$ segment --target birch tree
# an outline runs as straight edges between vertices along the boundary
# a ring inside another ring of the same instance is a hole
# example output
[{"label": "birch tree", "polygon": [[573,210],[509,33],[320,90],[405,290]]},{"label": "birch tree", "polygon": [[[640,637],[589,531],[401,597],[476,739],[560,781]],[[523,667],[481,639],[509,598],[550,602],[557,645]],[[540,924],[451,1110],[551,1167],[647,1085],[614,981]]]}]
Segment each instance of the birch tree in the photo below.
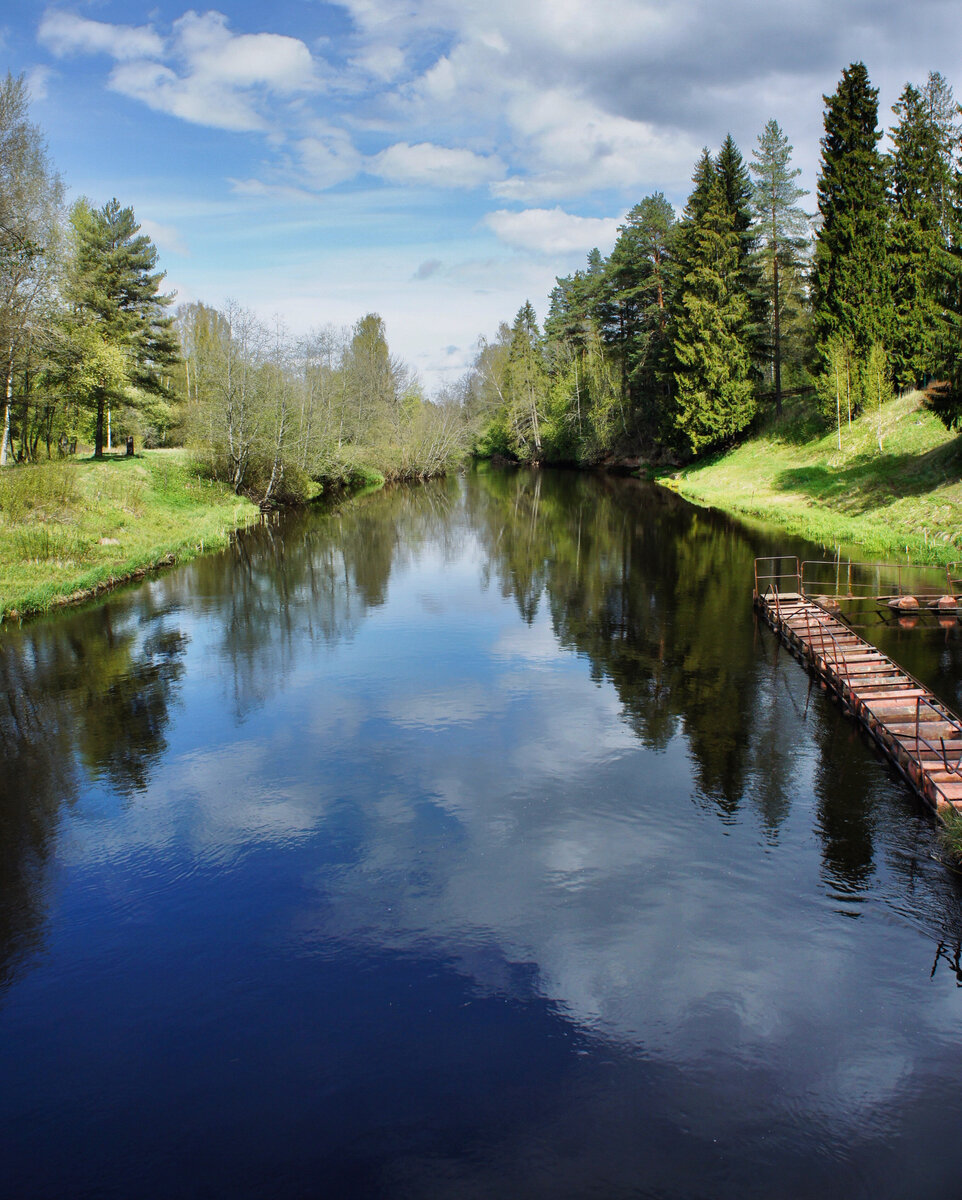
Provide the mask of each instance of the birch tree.
[{"label": "birch tree", "polygon": [[2,349],[3,423],[0,438],[0,467],[6,464],[9,453],[15,374],[38,312],[53,289],[57,268],[58,235],[62,213],[63,184],[49,163],[41,131],[29,121],[25,77],[8,74],[0,85],[0,345]]}]

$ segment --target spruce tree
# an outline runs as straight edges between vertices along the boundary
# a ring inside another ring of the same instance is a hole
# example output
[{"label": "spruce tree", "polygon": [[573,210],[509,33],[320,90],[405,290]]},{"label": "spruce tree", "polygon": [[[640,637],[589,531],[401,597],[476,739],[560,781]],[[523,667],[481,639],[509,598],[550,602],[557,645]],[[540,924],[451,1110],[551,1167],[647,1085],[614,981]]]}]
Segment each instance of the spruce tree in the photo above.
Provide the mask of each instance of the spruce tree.
[{"label": "spruce tree", "polygon": [[799,311],[803,303],[801,295],[802,256],[808,241],[809,218],[797,202],[808,193],[794,182],[802,171],[790,166],[792,147],[776,121],[771,118],[759,138],[751,170],[754,177],[752,203],[758,236],[762,286],[765,294],[769,329],[770,360],[777,415],[782,413],[782,381],[783,341],[787,313]]},{"label": "spruce tree", "polygon": [[890,322],[890,284],[886,258],[887,212],[885,190],[885,169],[877,147],[881,134],[877,127],[877,90],[871,87],[865,65],[858,61],[845,69],[835,94],[826,97],[821,169],[818,181],[818,205],[821,221],[816,237],[811,282],[814,330],[821,355],[833,335],[851,343],[857,355],[864,356],[874,341],[887,341]]},{"label": "spruce tree", "polygon": [[954,155],[959,135],[951,89],[938,73],[932,73],[921,90],[908,83],[893,108],[900,121],[891,131],[893,145],[891,187],[890,259],[892,270],[894,315],[891,349],[894,378],[900,387],[918,384],[937,371],[944,345],[955,342],[955,298],[959,284],[959,259],[953,251],[959,236],[952,194]]},{"label": "spruce tree", "polygon": [[723,442],[745,429],[755,413],[749,342],[750,307],[741,270],[743,242],[735,223],[723,176],[705,153],[696,168],[695,187],[686,209],[678,237],[680,280],[672,325],[672,347],[674,362],[674,423],[686,451],[694,454]]},{"label": "spruce tree", "polygon": [[[114,199],[95,211],[84,199],[75,205],[70,216],[74,242],[66,289],[70,310],[67,322],[68,340],[76,351],[72,371],[91,380],[85,394],[95,411],[95,457],[103,457],[106,407],[114,400],[130,402],[133,388],[145,393],[165,394],[164,371],[177,362],[178,348],[172,320],[165,311],[173,299],[159,290],[165,273],[156,271],[158,252],[148,236],[142,233],[132,210]],[[92,369],[84,348],[93,337],[114,354],[107,359],[115,362],[118,354],[123,361],[123,372]]]},{"label": "spruce tree", "polygon": [[704,148],[692,175],[693,188],[687,200],[682,220],[675,227],[673,238],[673,253],[678,266],[680,278],[686,273],[688,264],[695,254],[698,240],[696,232],[709,206],[709,195],[717,174],[715,164],[708,149]]},{"label": "spruce tree", "polygon": [[756,253],[758,238],[752,205],[754,191],[748,169],[732,136],[728,133],[715,159],[715,166],[721,180],[726,202],[739,243],[738,277],[749,304],[745,333],[755,371],[760,375],[769,353],[769,340],[767,334],[767,299],[762,283],[762,275]]}]

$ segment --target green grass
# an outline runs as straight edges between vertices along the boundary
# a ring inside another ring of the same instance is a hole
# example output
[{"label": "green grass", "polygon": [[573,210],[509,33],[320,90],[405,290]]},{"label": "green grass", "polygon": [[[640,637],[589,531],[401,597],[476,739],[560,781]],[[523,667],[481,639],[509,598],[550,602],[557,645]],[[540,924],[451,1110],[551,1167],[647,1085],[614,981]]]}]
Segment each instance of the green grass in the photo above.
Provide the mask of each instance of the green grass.
[{"label": "green grass", "polygon": [[256,520],[259,510],[249,501],[234,495],[223,485],[200,477],[184,451],[156,449],[133,458],[108,457],[102,462],[75,459],[7,468],[0,472],[0,618],[35,613],[81,598],[158,565],[185,560],[201,552],[226,546],[232,531]]},{"label": "green grass", "polygon": [[821,429],[801,402],[791,404],[780,421],[773,420],[755,437],[723,455],[660,479],[693,501],[763,520],[828,547],[849,547],[858,557],[897,556],[919,563],[944,564],[962,559],[962,438],[946,431],[939,420],[922,407],[921,393],[911,393],[884,404],[881,413],[881,450],[879,446],[880,413],[872,410],[849,425],[843,421],[839,451],[836,430]]},{"label": "green grass", "polygon": [[957,864],[962,865],[962,814],[956,809],[945,804],[940,811],[943,823],[939,831],[939,840],[948,857]]}]

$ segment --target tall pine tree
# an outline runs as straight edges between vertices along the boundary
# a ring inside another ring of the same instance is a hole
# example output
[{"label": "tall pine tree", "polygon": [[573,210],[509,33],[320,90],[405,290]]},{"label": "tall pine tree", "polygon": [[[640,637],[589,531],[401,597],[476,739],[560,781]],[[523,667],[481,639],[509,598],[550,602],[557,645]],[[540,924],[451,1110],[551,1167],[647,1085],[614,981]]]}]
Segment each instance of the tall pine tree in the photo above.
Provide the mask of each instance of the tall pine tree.
[{"label": "tall pine tree", "polygon": [[782,411],[782,378],[783,344],[788,314],[799,312],[803,304],[801,282],[804,251],[808,243],[809,217],[797,204],[808,193],[794,182],[802,171],[790,166],[792,147],[776,121],[771,118],[759,138],[751,170],[754,177],[752,202],[759,242],[759,259],[761,266],[761,284],[765,294],[769,329],[771,375],[778,416]]},{"label": "tall pine tree", "polygon": [[845,69],[835,94],[826,97],[821,169],[818,181],[818,205],[821,221],[816,237],[811,282],[814,330],[818,347],[823,356],[831,338],[840,338],[862,358],[874,342],[887,342],[890,325],[890,283],[886,255],[887,214],[884,164],[878,152],[877,89],[871,87],[865,66],[858,61]]},{"label": "tall pine tree", "polygon": [[666,352],[668,344],[668,313],[672,296],[674,277],[671,244],[675,220],[673,208],[661,192],[646,197],[629,211],[606,267],[613,303],[619,315],[619,351],[626,383],[624,400],[634,416],[637,432],[646,439],[655,436],[664,417],[668,398]]},{"label": "tall pine tree", "polygon": [[172,319],[165,311],[173,299],[159,291],[165,274],[156,270],[158,252],[148,236],[141,232],[131,207],[122,207],[115,198],[96,211],[83,199],[75,205],[70,216],[74,242],[66,289],[70,310],[67,323],[68,342],[73,351],[67,358],[71,372],[86,382],[82,390],[95,412],[95,457],[103,455],[106,411],[112,401],[130,402],[135,392],[161,394],[167,392],[164,373],[179,357]]}]

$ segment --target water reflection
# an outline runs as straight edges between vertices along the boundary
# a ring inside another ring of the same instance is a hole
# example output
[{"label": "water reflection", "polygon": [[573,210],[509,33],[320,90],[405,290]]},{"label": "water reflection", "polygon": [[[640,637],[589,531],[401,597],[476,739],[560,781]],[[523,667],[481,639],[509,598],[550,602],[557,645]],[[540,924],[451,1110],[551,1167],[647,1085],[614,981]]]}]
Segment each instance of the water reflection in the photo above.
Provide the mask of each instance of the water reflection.
[{"label": "water reflection", "polygon": [[104,779],[118,795],[129,796],[146,789],[151,769],[167,748],[165,733],[176,683],[183,672],[187,638],[169,623],[169,612],[146,592],[136,601],[109,602],[64,622],[39,623],[6,634],[0,659],[3,700],[0,704],[0,739],[4,752],[0,784],[0,986],[9,981],[11,966],[38,943],[44,906],[45,873],[62,807],[75,803],[92,780]]},{"label": "water reflection", "polygon": [[[5,1167],[23,1195],[61,1192],[73,1149],[101,1147],[74,1187],[120,1195],[177,1193],[189,1160],[195,1189],[310,1194],[321,1178],[336,1195],[631,1195],[726,1195],[818,1194],[837,1172],[894,1196],[904,1181],[887,1145],[921,1126],[928,1145],[954,1122],[962,890],[936,860],[931,823],[797,664],[754,622],[749,603],[753,556],[772,551],[767,539],[642,483],[559,473],[495,472],[372,496],[329,515],[305,514],[251,532],[232,549],[92,608],[7,634],[2,647],[6,770],[0,788],[0,1070],[9,1083],[0,1113],[23,1141]],[[953,675],[943,645],[911,669]],[[59,1021],[63,1011],[83,1015],[83,1038]],[[148,1130],[127,1114],[147,1103],[153,1116]],[[63,1120],[63,1088],[83,1098]],[[105,1138],[129,1149],[111,1160]]]}]

